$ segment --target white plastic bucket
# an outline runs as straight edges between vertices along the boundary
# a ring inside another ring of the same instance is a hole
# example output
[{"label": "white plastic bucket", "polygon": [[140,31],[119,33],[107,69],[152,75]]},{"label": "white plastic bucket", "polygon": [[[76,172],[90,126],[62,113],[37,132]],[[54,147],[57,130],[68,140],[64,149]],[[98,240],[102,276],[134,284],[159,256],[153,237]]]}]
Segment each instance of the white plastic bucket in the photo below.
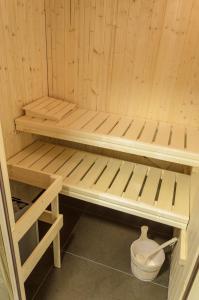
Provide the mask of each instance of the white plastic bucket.
[{"label": "white plastic bucket", "polygon": [[136,254],[146,255],[150,253],[159,246],[159,244],[152,240],[147,238],[147,233],[148,227],[146,226],[142,226],[142,233],[139,239],[133,242],[130,249],[131,253],[131,266],[132,272],[136,278],[137,278],[143,281],[150,281],[154,280],[157,276],[165,259],[165,255],[164,250],[161,250],[156,254],[145,264],[144,264],[136,258]]}]

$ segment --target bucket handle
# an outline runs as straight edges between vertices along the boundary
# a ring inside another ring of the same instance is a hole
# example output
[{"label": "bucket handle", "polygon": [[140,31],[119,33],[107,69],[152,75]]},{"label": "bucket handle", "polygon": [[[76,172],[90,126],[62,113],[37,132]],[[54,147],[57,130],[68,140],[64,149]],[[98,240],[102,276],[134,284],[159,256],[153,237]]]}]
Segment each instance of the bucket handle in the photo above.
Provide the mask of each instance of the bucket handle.
[{"label": "bucket handle", "polygon": [[141,234],[139,239],[141,240],[145,240],[148,239],[147,234],[148,230],[148,226],[142,226],[141,229]]}]

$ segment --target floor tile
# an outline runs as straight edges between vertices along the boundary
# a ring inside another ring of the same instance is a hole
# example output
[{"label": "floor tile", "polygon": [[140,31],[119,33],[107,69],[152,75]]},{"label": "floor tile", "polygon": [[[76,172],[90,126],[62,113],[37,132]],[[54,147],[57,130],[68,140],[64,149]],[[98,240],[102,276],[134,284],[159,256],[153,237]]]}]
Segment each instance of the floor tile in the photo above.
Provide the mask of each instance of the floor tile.
[{"label": "floor tile", "polygon": [[[128,227],[128,226],[117,223],[88,215],[84,215],[79,219],[78,225],[71,241],[66,250],[67,251],[87,258],[95,261],[131,274],[130,261],[130,247],[131,243],[139,237],[140,231],[132,227]],[[169,272],[169,259],[167,258],[164,265],[155,281],[156,282],[165,286],[168,286]],[[159,244],[165,241],[160,237],[156,236],[155,239]]]},{"label": "floor tile", "polygon": [[65,254],[63,261],[61,270],[53,270],[48,277],[44,285],[35,298],[35,300],[69,300],[73,299],[78,300],[142,300],[155,300],[153,299],[163,300],[167,300],[167,289],[150,283],[144,283],[131,276],[125,274],[111,269],[98,264],[92,263],[83,259],[73,256],[69,254]]}]

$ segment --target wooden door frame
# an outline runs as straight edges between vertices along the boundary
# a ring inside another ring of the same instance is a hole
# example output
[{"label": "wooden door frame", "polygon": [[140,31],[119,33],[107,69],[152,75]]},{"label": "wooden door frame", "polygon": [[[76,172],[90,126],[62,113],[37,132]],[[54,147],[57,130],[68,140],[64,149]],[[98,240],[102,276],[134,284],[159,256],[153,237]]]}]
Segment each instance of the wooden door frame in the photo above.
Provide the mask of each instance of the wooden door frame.
[{"label": "wooden door frame", "polygon": [[8,267],[12,289],[13,297],[14,300],[21,300],[22,298],[17,269],[16,266],[16,253],[14,249],[12,231],[12,226],[14,223],[14,212],[12,207],[11,198],[10,186],[7,168],[6,158],[4,148],[3,138],[2,134],[1,125],[0,123],[0,224],[5,250]]},{"label": "wooden door frame", "polygon": [[3,178],[1,170],[1,164],[0,167],[0,226],[2,234],[5,251],[6,259],[7,261],[9,274],[12,288],[13,298],[14,300],[16,299],[17,300],[21,299],[20,294],[18,282],[18,278],[15,266],[16,265],[15,261],[15,257],[13,249],[10,225],[7,212],[6,202],[6,198],[4,188]]}]

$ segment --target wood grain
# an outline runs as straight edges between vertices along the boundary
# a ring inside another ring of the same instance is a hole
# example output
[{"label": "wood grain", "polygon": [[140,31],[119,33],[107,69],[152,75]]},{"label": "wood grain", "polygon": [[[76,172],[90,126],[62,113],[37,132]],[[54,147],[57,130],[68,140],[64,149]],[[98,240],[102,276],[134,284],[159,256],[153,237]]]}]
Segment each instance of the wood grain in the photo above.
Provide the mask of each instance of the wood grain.
[{"label": "wood grain", "polygon": [[199,2],[195,0],[161,0],[144,0],[140,1],[124,0],[94,1],[82,0],[78,1],[72,0],[46,0],[47,29],[48,74],[50,95],[75,102],[86,108],[121,114],[130,116],[135,115],[150,119],[194,125],[198,125],[199,121],[199,54],[198,50],[199,20]]},{"label": "wood grain", "polygon": [[7,157],[10,157],[34,140],[30,134],[16,134],[14,123],[14,119],[22,114],[22,106],[29,103],[34,100],[43,96],[47,95],[47,69],[46,50],[45,27],[44,0],[40,0],[30,1],[26,0],[20,1],[10,1],[2,0],[0,4],[0,38],[1,42],[0,53],[0,83],[1,81],[0,96],[1,101],[0,108],[0,117],[2,124],[3,134]]}]

